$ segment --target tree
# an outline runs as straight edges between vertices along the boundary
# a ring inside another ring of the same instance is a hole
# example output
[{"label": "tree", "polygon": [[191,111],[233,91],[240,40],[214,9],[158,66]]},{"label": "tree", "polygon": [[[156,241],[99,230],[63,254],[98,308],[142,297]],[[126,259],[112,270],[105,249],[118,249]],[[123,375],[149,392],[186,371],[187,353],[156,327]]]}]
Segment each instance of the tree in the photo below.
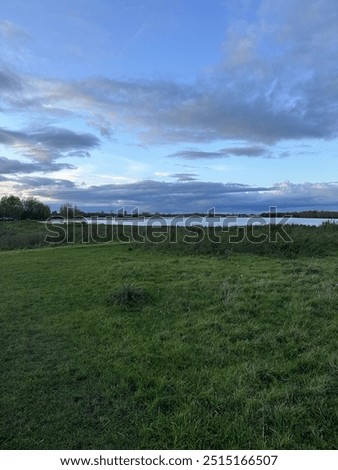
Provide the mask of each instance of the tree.
[{"label": "tree", "polygon": [[66,203],[60,206],[60,215],[67,219],[69,218],[73,218],[74,216],[74,211],[71,203]]},{"label": "tree", "polygon": [[51,212],[49,206],[46,205],[41,202],[38,201],[34,198],[29,198],[23,201],[23,205],[24,209],[23,218],[27,219],[38,220],[46,220],[49,216],[50,218]]},{"label": "tree", "polygon": [[23,219],[42,220],[46,220],[51,214],[49,206],[48,206],[37,200],[33,198],[29,198],[25,200],[21,200],[19,197],[12,195],[8,196],[3,196],[0,201],[0,219]]},{"label": "tree", "polygon": [[77,216],[81,216],[84,214],[83,213],[75,204],[74,208],[73,205],[69,203],[66,203],[60,206],[60,215],[68,219],[68,218],[72,218]]},{"label": "tree", "polygon": [[22,216],[24,212],[24,207],[22,202],[19,197],[12,195],[8,196],[3,196],[0,201],[0,217],[2,218],[15,219],[20,219]]}]

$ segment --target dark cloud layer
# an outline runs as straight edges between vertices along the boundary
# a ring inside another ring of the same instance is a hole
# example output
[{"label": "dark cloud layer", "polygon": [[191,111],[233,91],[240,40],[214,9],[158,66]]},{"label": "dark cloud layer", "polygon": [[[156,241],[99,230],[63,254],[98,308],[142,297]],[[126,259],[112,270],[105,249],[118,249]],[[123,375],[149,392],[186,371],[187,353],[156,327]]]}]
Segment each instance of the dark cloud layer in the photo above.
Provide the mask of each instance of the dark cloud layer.
[{"label": "dark cloud layer", "polygon": [[211,207],[225,205],[235,199],[240,200],[243,195],[252,194],[254,199],[258,192],[271,191],[271,188],[257,187],[252,187],[245,185],[198,182],[179,182],[170,183],[147,180],[129,184],[111,184],[87,187],[87,188],[76,186],[69,180],[53,180],[49,178],[25,178],[17,179],[17,190],[30,191],[32,195],[42,197],[46,196],[60,202],[69,201],[85,206],[91,205],[116,209],[123,206],[130,207],[138,207],[143,210],[172,212],[179,211],[207,210]]},{"label": "dark cloud layer", "polygon": [[212,207],[221,212],[245,213],[267,211],[270,206],[277,206],[279,210],[301,210],[310,207],[314,209],[318,208],[335,209],[338,196],[338,183],[315,183],[293,184],[288,182],[276,184],[270,187],[254,187],[242,184],[226,183],[216,183],[195,181],[166,183],[150,180],[141,181],[129,184],[109,184],[86,187],[78,186],[69,180],[38,177],[18,177],[14,183],[16,192],[41,198],[45,198],[57,207],[64,202],[70,202],[84,208],[96,209],[100,207],[109,211],[125,207],[129,209],[138,208],[142,211],[161,212],[205,212]]},{"label": "dark cloud layer", "polygon": [[193,181],[197,180],[196,175],[197,174],[191,173],[175,173],[168,176],[177,179],[178,182],[182,182]]},{"label": "dark cloud layer", "polygon": [[52,127],[45,127],[45,128],[28,131],[15,131],[3,128],[0,128],[0,144],[13,148],[24,156],[31,158],[33,160],[43,162],[50,162],[58,158],[64,157],[81,156],[89,156],[88,149],[91,149],[99,145],[99,141],[97,137],[91,134],[85,133],[80,133],[67,129]]},{"label": "dark cloud layer", "polygon": [[225,148],[215,151],[202,151],[191,149],[176,152],[172,154],[168,155],[168,157],[177,157],[191,160],[200,159],[229,158],[233,156],[258,157],[267,157],[268,155],[267,151],[264,147],[256,146],[251,146],[249,147],[233,147]]},{"label": "dark cloud layer", "polygon": [[32,173],[37,172],[49,172],[58,171],[64,169],[73,169],[76,167],[68,163],[57,163],[53,162],[39,163],[28,163],[13,159],[9,159],[5,157],[0,157],[0,174]]},{"label": "dark cloud layer", "polygon": [[65,202],[70,202],[89,209],[104,208],[108,211],[124,207],[128,209],[138,208],[142,211],[177,212],[205,212],[214,207],[217,211],[233,213],[266,211],[271,206],[277,206],[279,210],[301,210],[309,207],[309,202],[312,209],[320,208],[335,209],[338,196],[338,183],[313,184],[309,183],[294,185],[290,183],[280,183],[270,187],[252,187],[245,185],[228,184],[201,182],[183,182],[167,183],[148,180],[129,184],[114,184],[86,187],[77,186],[72,181],[59,179],[36,177],[21,177],[14,183],[17,194],[22,194],[45,198],[55,207]]},{"label": "dark cloud layer", "polygon": [[[42,86],[40,81],[32,80],[33,97],[28,100],[23,96],[12,103],[13,107],[19,108],[23,107],[52,116],[83,113],[88,116],[88,104],[98,113],[102,115],[102,120],[111,121],[111,127],[105,125],[101,132],[109,136],[113,127],[123,127],[137,133],[140,140],[147,143],[212,142],[218,140],[236,140],[269,143],[287,139],[320,138],[333,138],[336,134],[337,113],[324,108],[312,90],[304,88],[301,102],[290,85],[287,93],[266,95],[265,90],[271,87],[271,83],[261,82],[252,85],[242,83],[245,90],[241,90],[241,82],[235,85],[228,82],[230,78],[225,76],[222,81],[217,80],[185,85],[172,82],[147,80],[119,81],[112,79],[89,79],[75,83],[46,81]],[[95,121],[87,120],[90,125]],[[297,90],[299,84],[293,84]],[[295,103],[290,108],[290,101]]]},{"label": "dark cloud layer", "polygon": [[76,186],[74,182],[68,180],[62,179],[55,179],[47,177],[22,177],[17,179],[17,187],[20,188],[21,187],[25,189],[34,188],[31,192],[35,192],[38,194],[43,194],[48,195],[55,194],[55,196],[59,190],[60,192],[59,197],[62,197],[63,191],[73,188],[76,190]]}]

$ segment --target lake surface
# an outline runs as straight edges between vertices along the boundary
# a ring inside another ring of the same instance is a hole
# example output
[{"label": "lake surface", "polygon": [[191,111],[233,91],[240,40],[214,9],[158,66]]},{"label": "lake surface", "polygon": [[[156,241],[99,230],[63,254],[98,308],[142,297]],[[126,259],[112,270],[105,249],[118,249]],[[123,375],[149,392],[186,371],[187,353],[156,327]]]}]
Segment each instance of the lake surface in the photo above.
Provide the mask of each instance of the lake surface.
[{"label": "lake surface", "polygon": [[238,226],[257,225],[280,224],[294,224],[312,226],[319,226],[326,222],[338,223],[338,219],[318,218],[272,217],[253,216],[249,217],[226,216],[214,217],[190,216],[182,216],[164,217],[155,216],[151,217],[120,218],[110,217],[87,217],[65,220],[67,219],[51,218],[46,222],[56,224],[69,223],[80,223],[113,225],[146,226],[154,227],[167,226],[193,226],[198,225],[206,227],[221,227]]}]

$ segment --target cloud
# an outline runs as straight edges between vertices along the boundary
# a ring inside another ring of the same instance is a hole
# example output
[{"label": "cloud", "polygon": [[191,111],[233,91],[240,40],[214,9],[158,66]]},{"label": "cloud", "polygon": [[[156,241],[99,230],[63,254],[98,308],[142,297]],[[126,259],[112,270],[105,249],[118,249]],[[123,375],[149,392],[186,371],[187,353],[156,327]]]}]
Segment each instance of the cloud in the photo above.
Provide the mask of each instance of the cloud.
[{"label": "cloud", "polygon": [[21,189],[29,192],[32,194],[42,195],[42,197],[48,197],[49,193],[53,193],[55,194],[59,192],[59,197],[62,197],[63,190],[68,190],[76,187],[75,183],[71,181],[63,179],[55,179],[47,177],[41,177],[38,176],[34,177],[23,177],[17,178],[16,183],[17,189]]},{"label": "cloud", "polygon": [[87,114],[94,111],[103,115],[110,122],[112,127],[119,126],[138,134],[139,140],[145,143],[174,142],[210,142],[221,139],[234,139],[272,143],[279,140],[312,137],[331,137],[331,120],[318,122],[304,114],[304,104],[290,107],[289,101],[294,98],[288,96],[282,103],[280,96],[265,96],[266,84],[261,83],[261,90],[249,87],[244,92],[239,82],[235,91],[229,83],[214,83],[206,82],[198,84],[184,85],[166,81],[119,81],[111,79],[89,79],[76,83],[35,83],[35,99],[14,102],[17,107],[28,106],[35,110],[44,105],[43,112],[52,114],[67,113]]},{"label": "cloud", "polygon": [[26,39],[28,38],[26,31],[13,22],[6,20],[1,20],[0,23],[0,35],[2,35],[5,39],[9,40]]},{"label": "cloud", "polygon": [[[147,79],[124,80],[102,77],[93,77],[78,81],[56,80],[26,75],[12,82],[8,73],[0,75],[0,87],[16,87],[23,82],[25,87],[19,92],[2,98],[5,105],[16,111],[35,112],[47,117],[80,116],[91,126],[99,130],[102,136],[110,138],[115,128],[131,131],[139,141],[147,143],[204,143],[220,140],[234,140],[272,144],[281,140],[333,138],[337,136],[338,110],[337,106],[338,84],[336,78],[336,57],[338,9],[335,0],[314,0],[274,1],[262,0],[255,9],[255,15],[249,13],[240,20],[232,21],[225,33],[222,58],[210,73],[192,83]],[[0,27],[3,35],[14,35],[18,28],[11,23],[2,21]]]},{"label": "cloud", "polygon": [[138,207],[142,210],[175,212],[196,211],[205,211],[212,207],[217,207],[221,208],[233,206],[234,200],[238,206],[242,198],[247,199],[250,193],[253,199],[261,192],[272,191],[272,188],[256,187],[232,183],[227,184],[189,181],[185,182],[175,182],[171,183],[148,180],[125,184],[114,184],[96,185],[88,187],[78,186],[67,180],[36,177],[22,177],[16,179],[16,193],[22,192],[43,199],[47,198],[57,204],[67,201],[86,207],[103,207],[115,210],[123,206],[130,208]]},{"label": "cloud", "polygon": [[17,92],[22,90],[22,85],[21,78],[16,74],[7,70],[2,69],[4,70],[0,70],[0,90],[3,92]]},{"label": "cloud", "polygon": [[28,163],[13,159],[9,159],[5,157],[0,157],[0,174],[12,174],[23,173],[46,172],[50,172],[59,171],[63,169],[75,169],[76,167],[68,163],[56,163],[52,162],[38,163]]},{"label": "cloud", "polygon": [[276,205],[290,210],[309,209],[326,209],[336,210],[336,202],[338,195],[338,182],[309,183],[309,182],[296,184],[288,181],[287,182],[277,183],[273,186],[273,190],[271,193],[271,201],[268,201],[270,205]]},{"label": "cloud", "polygon": [[[336,78],[336,46],[338,42],[338,10],[335,0],[314,0],[274,1],[262,0],[255,9],[255,15],[251,13],[242,19],[233,21],[226,30],[221,61],[208,73],[191,83],[148,79],[121,80],[104,77],[94,77],[76,81],[56,80],[34,76],[21,76],[21,82],[25,84],[21,92],[3,97],[4,103],[14,111],[34,112],[50,118],[65,116],[81,117],[91,126],[99,130],[102,136],[110,138],[114,129],[123,129],[133,133],[135,140],[145,143],[205,143],[226,140],[267,144],[273,144],[279,141],[310,138],[317,139],[331,139],[337,137],[338,111],[337,103],[338,85]],[[8,79],[0,76],[0,83],[8,87]]]},{"label": "cloud", "polygon": [[112,139],[113,135],[113,131],[110,120],[101,115],[97,115],[99,116],[94,116],[90,119],[87,120],[87,124],[92,127],[93,127],[99,130],[101,136],[110,139]]},{"label": "cloud", "polygon": [[178,182],[182,182],[193,181],[197,180],[196,175],[197,174],[191,173],[177,173],[173,174],[168,175],[173,178],[176,178]]},{"label": "cloud", "polygon": [[[302,93],[307,95],[299,98],[297,88],[285,91],[282,86],[275,85],[276,90],[269,94],[265,93],[272,85],[263,81],[252,86],[239,81],[236,85],[229,83],[225,76],[222,81],[208,82],[185,85],[164,81],[119,81],[111,79],[90,79],[78,82],[64,83],[60,82],[31,80],[32,91],[12,100],[11,106],[19,110],[24,106],[28,110],[56,117],[61,115],[86,116],[98,113],[104,117],[106,123],[99,127],[95,118],[87,120],[89,124],[100,128],[101,134],[109,137],[114,127],[123,128],[137,134],[139,142],[150,143],[212,142],[218,140],[233,140],[252,141],[272,144],[280,140],[307,138],[333,138],[336,134],[337,113],[332,106],[323,107],[325,100],[334,98],[334,88],[325,89],[326,84],[308,82]],[[321,85],[324,100],[321,104],[315,90]],[[325,97],[330,90],[330,97]]]},{"label": "cloud", "polygon": [[263,147],[257,146],[251,146],[249,147],[233,147],[225,148],[215,151],[202,151],[191,149],[176,152],[172,154],[168,155],[168,157],[177,157],[187,159],[189,160],[202,159],[229,158],[233,156],[260,157],[268,157],[267,149]]},{"label": "cloud", "polygon": [[[138,208],[142,211],[175,213],[194,212],[205,212],[213,207],[217,212],[234,213],[243,213],[266,212],[270,206],[277,206],[278,210],[283,211],[310,209],[335,209],[338,196],[338,182],[294,184],[290,182],[277,183],[269,187],[258,187],[232,183],[218,183],[195,181],[182,182],[178,181],[171,183],[148,180],[132,183],[95,185],[87,187],[77,185],[70,180],[39,177],[18,177],[15,182],[15,191],[17,195],[34,196],[52,203],[56,207],[65,202],[69,202],[91,210],[115,210],[124,207],[129,210]],[[7,186],[5,192],[9,192]]]},{"label": "cloud", "polygon": [[50,162],[58,158],[64,157],[81,156],[90,156],[88,150],[99,145],[99,141],[97,137],[91,134],[75,132],[67,129],[52,127],[46,127],[44,128],[28,131],[15,131],[3,128],[0,128],[0,144],[13,148],[17,152],[26,157],[28,157],[35,161],[44,162]]}]

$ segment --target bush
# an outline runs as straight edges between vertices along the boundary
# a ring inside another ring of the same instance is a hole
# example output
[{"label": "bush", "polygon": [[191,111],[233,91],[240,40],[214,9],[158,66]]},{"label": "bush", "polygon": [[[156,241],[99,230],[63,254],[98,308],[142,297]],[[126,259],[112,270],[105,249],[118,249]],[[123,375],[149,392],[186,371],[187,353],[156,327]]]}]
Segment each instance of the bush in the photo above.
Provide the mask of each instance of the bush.
[{"label": "bush", "polygon": [[129,283],[123,285],[117,289],[113,293],[110,298],[110,303],[120,306],[125,307],[132,307],[139,306],[143,304],[150,299],[150,295],[143,287],[137,286],[134,284]]}]

